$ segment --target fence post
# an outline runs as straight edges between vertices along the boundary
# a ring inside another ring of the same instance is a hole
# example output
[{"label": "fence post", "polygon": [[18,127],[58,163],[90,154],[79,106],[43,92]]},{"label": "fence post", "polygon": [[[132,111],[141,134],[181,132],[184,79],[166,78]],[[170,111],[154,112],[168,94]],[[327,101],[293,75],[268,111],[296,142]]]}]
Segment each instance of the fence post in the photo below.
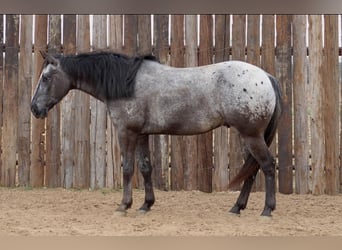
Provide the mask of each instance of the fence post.
[{"label": "fence post", "polygon": [[293,18],[293,85],[294,117],[294,143],[295,165],[295,190],[297,194],[305,194],[309,192],[309,140],[308,107],[308,93],[307,82],[308,78],[307,73],[307,63],[306,28],[306,15],[294,15]]},{"label": "fence post", "polygon": [[5,59],[4,76],[4,89],[7,93],[3,95],[3,123],[2,140],[3,144],[2,151],[2,167],[1,184],[5,186],[12,187],[16,186],[16,159],[18,136],[18,71],[19,29],[19,15],[6,15],[6,46],[5,51],[6,55]]},{"label": "fence post", "polygon": [[[198,190],[198,182],[197,178],[198,168],[198,148],[197,135],[194,136],[188,136],[184,138],[185,144],[185,154],[184,175],[184,190]],[[186,46],[185,53],[185,67],[193,67],[198,65],[197,42],[197,15],[185,15],[185,42]]]},{"label": "fence post", "polygon": [[[168,156],[169,154],[168,150],[169,140],[169,135],[152,135],[153,141],[153,150],[154,158],[153,156],[154,176],[155,178],[154,183],[156,187],[164,190],[168,190],[169,186],[169,178],[168,180],[169,170]],[[168,31],[169,15],[156,15],[154,18],[155,50],[155,54],[161,63],[165,64],[169,64],[169,54],[168,35]]]},{"label": "fence post", "polygon": [[[276,75],[275,64],[275,16],[273,15],[263,15],[262,18],[262,44],[261,63],[261,67],[267,72],[274,76]],[[277,149],[276,137],[277,136],[275,136],[269,148],[275,158],[277,152],[276,147]]]},{"label": "fence post", "polygon": [[[75,155],[74,184],[73,186],[77,188],[90,188],[90,96],[86,94],[76,90],[75,95]],[[78,25],[76,41],[77,47],[77,53],[82,53],[90,51],[90,30],[89,15],[78,15],[77,18],[77,27]]]},{"label": "fence post", "polygon": [[[61,155],[62,185],[66,188],[70,188],[73,186],[74,172],[74,164],[76,155],[75,148],[75,125],[74,121],[75,115],[75,92],[71,90],[63,100],[61,104],[62,124],[62,132]],[[76,50],[76,15],[64,15],[63,36],[63,41],[64,55],[75,54]]]},{"label": "fence post", "polygon": [[[245,61],[246,30],[246,15],[233,15],[232,36],[232,60],[238,60]],[[234,128],[230,128],[229,145],[229,163],[230,179],[234,178],[239,171],[242,166],[243,162],[243,158],[242,147],[239,132]]]},{"label": "fence post", "polygon": [[324,137],[323,104],[323,60],[322,27],[322,19],[320,15],[309,15],[309,63],[310,67],[309,72],[309,86],[311,90],[310,101],[311,99],[310,108],[311,106],[310,114],[311,140],[312,178],[312,193],[316,195],[323,194],[325,189],[324,172],[324,161],[325,149],[323,135]]},{"label": "fence post", "polygon": [[[180,190],[184,189],[184,173],[185,147],[184,136],[171,136],[171,190]],[[176,67],[184,67],[184,15],[171,15],[171,52],[170,65]]]},{"label": "fence post", "polygon": [[283,104],[283,112],[279,126],[278,135],[279,147],[278,145],[279,153],[278,157],[279,161],[279,192],[286,194],[289,194],[293,192],[293,182],[292,149],[292,74],[291,51],[291,29],[292,15],[277,15],[277,51],[276,55],[277,65],[277,77],[282,88]]},{"label": "fence post", "polygon": [[[151,28],[152,24],[151,19],[151,15],[138,15],[137,18],[137,55],[141,55],[152,54],[152,32]],[[136,172],[135,177],[139,188],[144,188],[144,181],[143,177],[138,168],[137,158],[136,160],[135,158]],[[149,136],[149,143],[153,140],[153,136]],[[150,152],[150,156],[151,158],[151,154]]]},{"label": "fence post", "polygon": [[[223,126],[214,130],[214,159],[213,184],[213,191],[224,191],[228,190],[229,177],[228,166],[228,128]],[[230,38],[230,15],[215,15],[215,63],[217,63],[229,60]]]},{"label": "fence post", "polygon": [[30,161],[31,125],[30,121],[31,115],[29,111],[30,110],[30,106],[32,87],[32,46],[33,24],[33,15],[21,15],[21,27],[20,50],[20,56],[19,83],[19,90],[18,95],[19,109],[18,124],[19,122],[18,137],[19,138],[18,145],[18,180],[20,186],[29,186],[30,182]]},{"label": "fence post", "polygon": [[[3,32],[4,30],[3,15],[0,15],[0,51],[1,55],[2,55],[4,51],[3,49],[4,41]],[[3,69],[4,65],[3,64],[3,60],[0,60],[0,99],[2,102],[3,98],[3,76],[4,74]],[[0,155],[0,184],[4,184],[4,179],[3,181],[4,175],[4,169],[1,153]],[[2,129],[3,123],[3,108],[1,104],[0,106],[0,126]],[[0,131],[0,152],[2,152],[3,145],[2,142],[2,130],[1,128]]]},{"label": "fence post", "polygon": [[[50,111],[47,118],[46,135],[46,185],[49,187],[57,187],[61,186],[61,163],[60,165],[61,157],[60,151],[61,149],[60,126],[60,105],[58,104]],[[52,54],[60,53],[61,45],[61,15],[49,15],[49,37],[48,52]]]},{"label": "fence post", "polygon": [[[33,187],[41,187],[44,185],[44,181],[45,153],[45,120],[37,119],[31,115],[32,119],[31,124],[32,133],[31,154],[30,185]],[[39,79],[43,62],[43,58],[40,54],[40,51],[46,51],[47,45],[47,27],[48,15],[35,15],[35,32],[34,55],[33,63],[34,71],[32,89],[35,90]]]},{"label": "fence post", "polygon": [[[107,178],[107,187],[112,188],[122,188],[122,183],[121,179],[122,175],[121,162],[121,154],[118,139],[117,129],[113,125],[109,116],[107,119],[107,174],[106,172]],[[109,48],[114,51],[118,53],[122,51],[122,45],[123,31],[122,27],[123,15],[110,15],[109,20],[110,24],[109,25]]]},{"label": "fence post", "polygon": [[[98,188],[104,188],[105,186],[106,153],[106,136],[107,114],[106,108],[105,104],[94,98],[91,98],[91,141],[91,188],[95,189]],[[94,15],[93,24],[93,44],[94,50],[102,50],[107,48],[107,19],[106,15]]]},{"label": "fence post", "polygon": [[[198,176],[199,190],[206,192],[212,192],[212,182],[213,160],[213,131],[206,132],[208,133],[198,135],[198,161],[199,159],[198,167]],[[212,15],[200,15],[200,34],[199,53],[198,62],[199,66],[205,65],[213,63],[213,19]]]},{"label": "fence post", "polygon": [[323,85],[324,89],[323,109],[323,114],[325,142],[325,174],[326,188],[325,193],[332,195],[337,193],[339,189],[339,136],[338,138],[339,130],[339,89],[340,85],[339,74],[339,56],[338,23],[338,15],[324,15],[324,22],[325,26],[324,31],[324,73],[323,77],[324,81]]},{"label": "fence post", "polygon": [[[260,15],[248,15],[247,18],[247,55],[246,60],[247,62],[257,66],[260,67]],[[255,179],[254,190],[258,191],[262,191],[264,189],[265,181],[264,175],[260,169]]]}]

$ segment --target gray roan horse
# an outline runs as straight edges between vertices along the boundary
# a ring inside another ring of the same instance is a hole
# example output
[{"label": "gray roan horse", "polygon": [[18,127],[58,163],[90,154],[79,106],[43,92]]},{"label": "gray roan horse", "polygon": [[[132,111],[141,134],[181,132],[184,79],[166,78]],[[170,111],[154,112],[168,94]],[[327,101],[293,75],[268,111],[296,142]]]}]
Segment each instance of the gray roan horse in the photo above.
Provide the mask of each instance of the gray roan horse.
[{"label": "gray roan horse", "polygon": [[277,80],[261,69],[248,63],[237,61],[229,61],[200,67],[176,68],[161,64],[151,56],[128,57],[124,55],[105,52],[95,52],[69,56],[49,55],[42,52],[44,62],[38,86],[32,100],[31,109],[36,118],[45,118],[49,110],[63,98],[72,89],[78,89],[91,95],[106,104],[110,117],[118,132],[119,142],[123,158],[123,200],[117,211],[124,212],[132,206],[132,187],[131,183],[135,155],[138,159],[138,164],[144,179],[145,199],[140,211],[149,211],[155,200],[151,177],[152,168],[149,159],[148,134],[192,135],[207,132],[222,125],[235,127],[240,133],[248,152],[245,162],[237,176],[231,181],[230,186],[244,182],[240,195],[230,212],[239,214],[246,206],[255,176],[260,166],[265,176],[266,194],[265,205],[262,215],[270,216],[276,205],[275,196],[275,162],[268,148],[274,136],[281,113],[281,95]]}]

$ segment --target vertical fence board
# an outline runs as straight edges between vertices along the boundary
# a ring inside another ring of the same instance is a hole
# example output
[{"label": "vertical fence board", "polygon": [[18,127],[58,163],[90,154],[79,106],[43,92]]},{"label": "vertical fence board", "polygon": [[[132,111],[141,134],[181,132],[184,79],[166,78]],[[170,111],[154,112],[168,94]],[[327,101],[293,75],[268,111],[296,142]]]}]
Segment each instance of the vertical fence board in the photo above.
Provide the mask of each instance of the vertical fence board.
[{"label": "vertical fence board", "polygon": [[[127,55],[132,56],[136,56],[138,51],[138,15],[124,15],[124,41],[123,52]],[[139,170],[138,168],[136,159],[135,158],[134,165],[134,174],[132,180],[132,188],[136,188],[142,185],[139,182]]]},{"label": "vertical fence board", "polygon": [[[248,15],[247,18],[247,55],[246,60],[247,62],[257,66],[260,67],[261,62],[260,59],[260,15]],[[256,191],[262,191],[264,188],[265,181],[263,173],[259,169],[259,171],[255,179],[255,183],[254,187]]]},{"label": "vertical fence board", "polygon": [[[80,91],[75,91],[75,157],[74,176],[74,180],[73,187],[78,188],[88,188],[90,185],[90,96]],[[77,48],[76,47],[77,53],[87,52],[90,51],[90,30],[89,15],[77,15],[77,35],[76,40]]]},{"label": "vertical fence board", "polygon": [[[228,166],[228,151],[229,147],[228,140],[228,128],[223,126],[214,130],[214,160],[213,183],[213,191],[224,191],[228,190],[229,177]],[[230,36],[230,15],[215,15],[215,63],[229,60]]]},{"label": "vertical fence board", "polygon": [[131,56],[135,56],[137,53],[137,43],[138,23],[138,19],[137,15],[125,15],[124,18],[124,43],[123,52],[128,55]]},{"label": "vertical fence board", "polygon": [[[47,120],[46,131],[46,185],[49,187],[56,187],[60,186],[61,178],[60,149],[61,151],[60,125],[60,119],[61,121],[60,112],[60,104],[58,104],[49,112]],[[61,45],[61,15],[49,15],[49,37],[48,52],[52,54],[60,53]]]},{"label": "vertical fence board", "polygon": [[[208,132],[198,136],[198,176],[199,190],[206,192],[212,192],[212,182],[213,160],[213,131]],[[198,62],[199,66],[205,65],[213,63],[213,19],[212,15],[200,15],[200,34],[199,53]]]},{"label": "vertical fence board", "polygon": [[[108,169],[112,169],[112,173],[107,171],[107,175],[110,175],[109,177],[107,176],[107,186],[109,187],[118,188],[122,187],[122,183],[121,178],[122,174],[121,161],[121,154],[118,142],[118,138],[117,129],[113,126],[111,121],[108,116],[107,131],[107,165]],[[121,52],[122,48],[123,31],[122,28],[122,15],[110,15],[109,34],[109,48],[116,52]]]},{"label": "vertical fence board", "polygon": [[324,15],[324,22],[325,25],[324,30],[324,70],[323,74],[324,84],[323,83],[324,90],[323,94],[324,94],[323,100],[324,106],[323,113],[325,144],[325,176],[326,186],[325,193],[330,194],[337,194],[339,187],[339,146],[339,139],[337,135],[339,134],[339,89],[340,85],[339,76],[338,29],[338,15]]},{"label": "vertical fence board", "polygon": [[324,134],[323,109],[323,74],[322,76],[323,68],[323,46],[322,41],[323,37],[322,32],[322,19],[320,15],[309,15],[309,66],[310,64],[309,73],[309,86],[311,90],[310,116],[311,138],[312,174],[312,193],[316,195],[323,194],[325,189],[324,174],[324,159],[325,151],[324,140],[322,137]]},{"label": "vertical fence board", "polygon": [[[275,16],[273,15],[263,15],[262,18],[262,46],[261,63],[261,67],[267,72],[274,76],[276,75],[275,64],[275,45],[274,47],[275,41]],[[276,136],[275,136],[269,148],[272,153],[274,157],[276,157],[277,149]]]},{"label": "vertical fence board", "polygon": [[[4,93],[3,84],[3,76],[4,74],[3,69],[4,65],[3,61],[3,57],[2,55],[0,61],[0,98],[1,104],[2,104],[3,98],[3,91]],[[0,15],[0,53],[3,55],[3,50],[4,41],[3,32],[4,30],[3,15]],[[0,154],[0,184],[3,184],[3,173],[4,173],[3,169],[1,153]],[[0,128],[2,128],[3,122],[3,105],[1,105],[0,106]],[[0,152],[2,152],[2,147],[3,149],[2,142],[2,129],[0,129]]]},{"label": "vertical fence board", "polygon": [[299,194],[305,194],[309,192],[309,135],[308,131],[309,127],[308,122],[308,98],[307,91],[308,93],[307,82],[307,61],[306,38],[307,40],[306,31],[306,15],[295,15],[293,18],[293,85],[294,117],[294,134],[295,172],[295,191]]},{"label": "vertical fence board", "polygon": [[[245,56],[246,34],[246,15],[233,15],[232,36],[232,60],[240,60],[245,61]],[[238,132],[235,128],[230,128],[229,149],[229,168],[230,174],[229,178],[232,179],[237,174],[243,163],[243,157],[241,141]]]},{"label": "vertical fence board", "polygon": [[293,182],[292,149],[292,76],[291,53],[291,25],[292,17],[289,15],[277,15],[277,51],[276,55],[277,69],[277,77],[282,88],[283,104],[283,114],[279,126],[279,131],[278,135],[279,139],[279,190],[282,193],[289,194],[293,192]]},{"label": "vertical fence board", "polygon": [[[67,96],[63,100],[61,106],[62,123],[61,127],[62,131],[61,152],[61,157],[62,181],[61,185],[67,188],[71,188],[73,186],[75,149],[75,125],[74,121],[75,113],[75,91],[70,91]],[[76,15],[64,15],[63,36],[63,43],[64,55],[75,54],[76,50]]]},{"label": "vertical fence board", "polygon": [[5,51],[6,55],[5,59],[4,78],[4,89],[7,93],[3,95],[3,129],[2,140],[3,144],[2,151],[2,176],[1,184],[10,187],[14,187],[16,183],[16,160],[17,146],[18,124],[18,71],[19,29],[19,15],[6,15],[6,47]]},{"label": "vertical fence board", "polygon": [[[143,55],[152,54],[152,32],[151,27],[152,25],[151,20],[151,16],[149,15],[138,15],[137,18],[137,55]],[[140,170],[138,168],[137,158],[135,163],[136,167],[135,172],[136,172],[135,177],[137,185],[140,188],[144,188],[144,182],[142,174],[140,174]],[[151,139],[152,141],[153,136],[149,136],[149,143]]]},{"label": "vertical fence board", "polygon": [[[32,133],[31,158],[30,181],[30,185],[34,187],[42,187],[44,184],[44,179],[45,173],[44,169],[45,163],[45,120],[37,119],[33,117],[31,121]],[[34,71],[32,89],[35,90],[39,79],[42,67],[43,59],[40,54],[40,51],[45,51],[47,42],[47,27],[48,19],[47,15],[35,15],[35,33],[34,56],[34,64],[33,62]]]},{"label": "vertical fence board", "polygon": [[31,137],[30,121],[31,115],[29,111],[30,109],[31,94],[32,88],[32,47],[33,25],[33,15],[21,15],[21,26],[20,49],[19,87],[18,96],[19,101],[18,122],[19,123],[18,130],[18,181],[20,186],[28,186],[30,182],[30,149]]},{"label": "vertical fence board", "polygon": [[[185,154],[184,177],[184,190],[191,190],[198,189],[197,173],[198,171],[198,149],[197,136],[188,136],[184,138],[185,144]],[[197,42],[197,15],[185,15],[185,43],[186,47],[185,52],[185,67],[193,67],[198,65]]]},{"label": "vertical fence board", "polygon": [[[172,190],[182,190],[184,187],[184,167],[185,147],[184,136],[171,136],[171,181],[170,185]],[[184,67],[184,15],[171,15],[171,52],[170,65],[176,67]]]},{"label": "vertical fence board", "polygon": [[[154,158],[153,156],[154,174],[154,183],[156,187],[161,189],[168,190],[169,182],[169,177],[168,179],[169,171],[169,165],[168,160],[169,152],[168,154],[169,142],[169,135],[152,135],[153,141],[153,150]],[[168,37],[169,15],[156,15],[154,18],[154,22],[155,54],[161,63],[165,64],[169,64],[169,50]]]},{"label": "vertical fence board", "polygon": [[[105,180],[106,158],[106,135],[107,115],[106,108],[105,104],[94,98],[91,98],[91,129],[93,136],[93,140],[91,143],[91,149],[92,174],[91,178],[92,182],[92,188],[101,188],[105,187]],[[102,50],[106,49],[107,45],[107,15],[95,15],[93,21],[93,44],[94,50]]]}]

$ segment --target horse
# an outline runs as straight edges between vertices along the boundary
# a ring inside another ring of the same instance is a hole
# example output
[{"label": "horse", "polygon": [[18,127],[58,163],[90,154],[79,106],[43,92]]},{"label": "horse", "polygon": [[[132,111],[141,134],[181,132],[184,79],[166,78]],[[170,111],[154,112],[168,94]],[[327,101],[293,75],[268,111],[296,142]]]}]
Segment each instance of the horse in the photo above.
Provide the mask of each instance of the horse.
[{"label": "horse", "polygon": [[42,69],[31,104],[31,111],[36,118],[45,119],[50,110],[66,96],[70,90],[75,89],[85,92],[105,103],[111,120],[117,131],[123,162],[123,198],[116,211],[124,214],[132,205],[132,179],[135,156],[144,181],[145,196],[144,202],[138,211],[149,212],[155,200],[151,175],[152,171],[148,139],[150,134],[192,135],[204,133],[221,126],[236,128],[248,152],[243,165],[236,177],[229,183],[229,187],[243,183],[240,195],[229,212],[239,215],[241,210],[245,209],[255,176],[260,167],[265,176],[266,197],[262,216],[270,216],[276,207],[275,190],[275,161],[268,148],[274,136],[282,112],[281,90],[276,79],[257,66],[241,61],[229,61],[196,67],[175,68],[161,63],[152,55],[129,56],[108,51],[97,51],[72,55],[51,55],[42,51],[43,62]]}]

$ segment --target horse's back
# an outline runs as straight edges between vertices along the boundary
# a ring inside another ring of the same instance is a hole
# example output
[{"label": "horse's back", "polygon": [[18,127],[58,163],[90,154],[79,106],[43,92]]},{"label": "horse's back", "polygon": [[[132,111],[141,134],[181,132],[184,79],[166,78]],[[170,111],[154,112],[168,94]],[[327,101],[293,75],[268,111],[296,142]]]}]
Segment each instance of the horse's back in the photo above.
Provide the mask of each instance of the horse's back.
[{"label": "horse's back", "polygon": [[230,61],[198,67],[186,68],[176,68],[149,61],[145,61],[137,75],[137,83],[135,96],[144,104],[142,108],[147,111],[146,116],[147,131],[159,133],[167,133],[168,129],[178,134],[191,134],[204,132],[221,125],[232,126],[243,129],[248,129],[257,126],[266,127],[268,122],[271,118],[275,105],[275,94],[270,80],[266,72],[255,66],[241,61]]}]

